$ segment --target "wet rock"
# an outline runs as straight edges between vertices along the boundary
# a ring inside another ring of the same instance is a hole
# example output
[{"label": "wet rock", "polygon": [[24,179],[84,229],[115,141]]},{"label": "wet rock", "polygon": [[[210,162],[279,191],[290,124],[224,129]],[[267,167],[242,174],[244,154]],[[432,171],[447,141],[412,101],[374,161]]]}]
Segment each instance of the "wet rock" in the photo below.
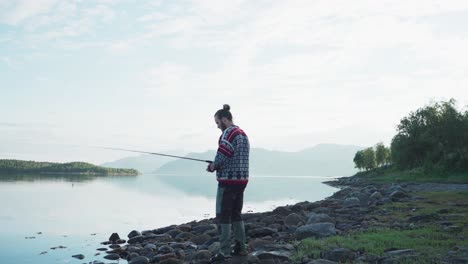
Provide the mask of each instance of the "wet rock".
[{"label": "wet rock", "polygon": [[182,224],[184,225],[179,225],[177,228],[183,232],[190,232],[192,229],[191,225],[187,224]]},{"label": "wet rock", "polygon": [[404,249],[402,250],[397,250],[387,251],[385,254],[388,256],[393,257],[407,255],[411,255],[416,253],[416,251],[412,249]]},{"label": "wet rock", "polygon": [[184,260],[186,256],[185,251],[181,249],[177,249],[176,251],[175,249],[175,254],[177,259]]},{"label": "wet rock", "polygon": [[251,230],[250,230],[247,232],[249,236],[253,238],[260,237],[270,236],[277,232],[277,230],[269,228],[264,227],[262,228],[258,228]]},{"label": "wet rock", "polygon": [[277,207],[277,208],[273,210],[273,213],[283,216],[286,216],[294,212],[289,208],[287,207],[282,206],[284,207]]},{"label": "wet rock", "polygon": [[184,262],[185,261],[178,259],[174,258],[171,258],[164,260],[158,263],[161,264],[183,264]]},{"label": "wet rock", "polygon": [[121,257],[119,255],[115,253],[110,253],[112,254],[109,254],[103,257],[106,259],[111,260],[117,260]]},{"label": "wet rock", "polygon": [[173,253],[175,251],[174,248],[171,247],[167,245],[164,245],[160,247],[159,246],[158,251],[159,253],[164,254]]},{"label": "wet rock", "polygon": [[267,226],[272,224],[276,223],[277,219],[278,218],[274,215],[270,216],[267,216],[262,218],[261,221],[265,225]]},{"label": "wet rock", "polygon": [[168,232],[169,231],[176,229],[176,226],[175,225],[171,225],[171,226],[164,227],[156,229],[155,228],[152,232],[155,234],[163,234]]},{"label": "wet rock", "polygon": [[188,232],[185,232],[178,234],[175,238],[176,241],[186,241],[190,239],[191,239],[192,235],[192,234]]},{"label": "wet rock", "polygon": [[210,262],[211,256],[212,258],[212,254],[210,251],[206,250],[200,250],[193,256],[192,261],[193,264],[209,264]]},{"label": "wet rock", "polygon": [[132,238],[137,236],[141,236],[142,234],[138,231],[134,230],[132,231],[128,234],[128,238]]},{"label": "wet rock", "polygon": [[85,258],[86,257],[82,254],[77,254],[79,255],[74,255],[71,257],[76,258],[81,260]]},{"label": "wet rock", "polygon": [[212,238],[208,235],[204,234],[205,235],[201,235],[194,237],[191,238],[190,241],[197,245],[201,245],[205,243],[206,242]]},{"label": "wet rock", "polygon": [[147,257],[141,256],[137,256],[139,257],[132,258],[130,262],[127,264],[147,264],[149,263],[149,259]]},{"label": "wet rock", "polygon": [[157,250],[157,246],[153,244],[149,243],[145,245],[144,248],[144,249]]},{"label": "wet rock", "polygon": [[343,203],[344,206],[350,208],[348,207],[353,207],[360,206],[360,199],[355,197],[350,197],[352,198],[346,198]]},{"label": "wet rock", "polygon": [[307,224],[321,223],[326,222],[326,223],[330,223],[334,222],[331,217],[326,214],[322,214],[312,213],[309,216],[308,221],[307,219]]},{"label": "wet rock", "polygon": [[314,224],[311,224],[300,227],[296,230],[294,234],[297,239],[301,240],[305,238],[312,237],[320,238],[325,237],[331,236],[336,234],[336,230],[334,224],[332,223],[318,223]]},{"label": "wet rock", "polygon": [[213,224],[210,224],[206,225],[201,225],[193,227],[193,229],[192,229],[195,233],[202,234],[208,231],[215,230],[217,231],[217,226]]},{"label": "wet rock", "polygon": [[292,213],[288,215],[284,220],[285,225],[292,226],[297,226],[304,221],[302,217],[296,213]]},{"label": "wet rock", "polygon": [[138,236],[131,236],[133,237],[129,239],[128,242],[129,244],[133,244],[143,242],[145,239],[146,238],[141,235],[136,235]]},{"label": "wet rock", "polygon": [[370,197],[370,198],[375,200],[379,200],[383,198],[383,195],[379,192],[375,191],[377,192],[372,193]]},{"label": "wet rock", "polygon": [[112,249],[116,249],[120,248],[120,245],[117,244],[113,244],[108,247]]},{"label": "wet rock", "polygon": [[155,256],[152,260],[152,262],[157,262],[172,258],[176,258],[176,254],[174,253],[169,253],[165,254],[159,254]]},{"label": "wet rock", "polygon": [[356,258],[356,254],[352,251],[348,249],[344,248],[338,248],[330,251],[326,252],[322,255],[322,257],[328,260],[345,263],[350,262],[351,262]]},{"label": "wet rock", "polygon": [[248,255],[247,258],[247,264],[261,264],[260,258],[259,260],[256,256],[250,255]]},{"label": "wet rock", "polygon": [[309,264],[338,264],[338,262],[330,261],[331,260],[319,259],[315,259],[317,260],[312,260],[306,263]]},{"label": "wet rock", "polygon": [[253,254],[251,255],[256,257],[263,262],[263,260],[277,259],[281,261],[285,261],[290,262],[291,260],[292,253],[288,251],[256,251],[252,253]]},{"label": "wet rock", "polygon": [[109,237],[109,241],[115,244],[116,244],[116,243],[120,238],[118,234],[119,233],[114,233]]},{"label": "wet rock", "polygon": [[171,230],[167,232],[166,233],[166,234],[172,236],[170,237],[174,238],[178,235],[182,233],[183,232],[177,229],[173,229],[175,230]]},{"label": "wet rock", "polygon": [[394,192],[390,194],[389,199],[390,197],[391,201],[395,202],[400,201],[410,196],[406,193],[401,191],[394,191]]}]

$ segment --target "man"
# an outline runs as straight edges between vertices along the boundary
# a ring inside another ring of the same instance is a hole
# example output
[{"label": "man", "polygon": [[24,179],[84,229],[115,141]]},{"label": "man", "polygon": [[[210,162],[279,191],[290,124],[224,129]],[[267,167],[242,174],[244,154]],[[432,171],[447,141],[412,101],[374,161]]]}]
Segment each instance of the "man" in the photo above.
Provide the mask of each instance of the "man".
[{"label": "man", "polygon": [[208,166],[207,171],[212,172],[216,171],[218,186],[216,202],[216,216],[221,228],[220,243],[220,251],[212,259],[212,261],[221,261],[231,257],[231,226],[233,231],[236,243],[233,253],[238,255],[247,256],[245,229],[241,214],[243,203],[243,194],[249,178],[249,155],[250,147],[248,138],[244,131],[234,124],[232,118],[229,105],[224,105],[223,108],[217,111],[214,118],[218,128],[222,130],[222,134],[218,142],[219,146],[214,161]]}]

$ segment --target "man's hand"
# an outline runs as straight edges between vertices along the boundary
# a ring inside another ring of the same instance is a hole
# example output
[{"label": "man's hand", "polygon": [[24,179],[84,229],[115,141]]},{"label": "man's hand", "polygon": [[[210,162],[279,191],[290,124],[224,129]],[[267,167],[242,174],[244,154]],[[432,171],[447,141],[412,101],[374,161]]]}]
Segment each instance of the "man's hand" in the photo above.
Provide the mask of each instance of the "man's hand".
[{"label": "man's hand", "polygon": [[210,172],[214,172],[215,170],[213,164],[214,163],[210,163],[207,167],[206,171]]}]

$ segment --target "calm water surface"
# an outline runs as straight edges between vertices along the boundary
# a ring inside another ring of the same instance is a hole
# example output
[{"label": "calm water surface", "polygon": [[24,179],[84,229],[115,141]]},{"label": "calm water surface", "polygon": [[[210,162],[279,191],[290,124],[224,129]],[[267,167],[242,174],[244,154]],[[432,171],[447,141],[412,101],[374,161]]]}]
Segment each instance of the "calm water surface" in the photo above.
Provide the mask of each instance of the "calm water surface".
[{"label": "calm water surface", "polygon": [[[196,176],[147,174],[138,176],[114,177],[41,176],[0,176],[0,260],[1,264],[25,263],[43,264],[58,263],[87,263],[97,260],[112,263],[102,258],[104,254],[95,256],[97,248],[101,247],[100,242],[106,241],[113,232],[118,232],[122,238],[127,239],[127,234],[133,230],[148,230],[173,224],[177,224],[214,217],[214,208],[216,189],[216,181],[211,174]],[[277,206],[291,204],[301,201],[317,201],[331,195],[337,190],[322,183],[331,178],[315,177],[270,177],[253,175],[245,192],[244,212],[259,212],[271,210]],[[70,257],[77,254],[84,254],[86,259],[80,260]],[[67,248],[50,249],[59,245]]]}]

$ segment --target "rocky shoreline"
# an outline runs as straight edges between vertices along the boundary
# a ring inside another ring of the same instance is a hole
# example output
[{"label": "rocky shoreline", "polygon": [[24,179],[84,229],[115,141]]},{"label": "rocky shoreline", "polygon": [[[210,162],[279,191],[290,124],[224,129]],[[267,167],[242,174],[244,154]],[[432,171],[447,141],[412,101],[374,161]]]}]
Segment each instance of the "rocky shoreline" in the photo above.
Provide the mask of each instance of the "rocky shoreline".
[{"label": "rocky shoreline", "polygon": [[[309,264],[344,263],[398,263],[402,261],[414,262],[419,254],[411,248],[387,250],[384,256],[374,256],[363,252],[340,248],[320,252],[320,258],[306,255],[299,259],[295,255],[299,241],[306,238],[323,238],[336,235],[345,235],[351,232],[362,231],[377,227],[384,227],[402,229],[409,229],[433,220],[432,218],[405,219],[389,223],[380,222],[376,215],[389,213],[380,207],[388,203],[416,201],[421,198],[414,195],[414,191],[429,190],[468,190],[468,184],[443,185],[439,184],[374,184],[357,177],[344,177],[326,184],[342,188],[331,196],[323,200],[315,202],[301,202],[294,205],[281,206],[269,212],[243,214],[250,254],[245,257],[235,256],[227,263],[256,263],[263,264],[286,263]],[[111,235],[108,241],[101,243],[109,247],[97,249],[106,252],[105,259],[114,260],[125,259],[131,264],[145,264],[149,263],[172,264],[191,263],[195,264],[210,263],[210,257],[219,250],[218,228],[213,218],[179,225],[173,225],[152,230],[129,232],[127,240],[123,240],[115,233]],[[455,248],[455,252],[448,252],[444,258],[447,263],[468,263],[468,251],[463,248]],[[444,224],[447,230],[460,228]],[[96,261],[90,263],[99,264],[103,262]]]}]

